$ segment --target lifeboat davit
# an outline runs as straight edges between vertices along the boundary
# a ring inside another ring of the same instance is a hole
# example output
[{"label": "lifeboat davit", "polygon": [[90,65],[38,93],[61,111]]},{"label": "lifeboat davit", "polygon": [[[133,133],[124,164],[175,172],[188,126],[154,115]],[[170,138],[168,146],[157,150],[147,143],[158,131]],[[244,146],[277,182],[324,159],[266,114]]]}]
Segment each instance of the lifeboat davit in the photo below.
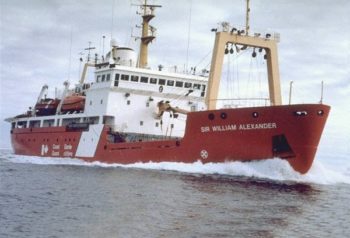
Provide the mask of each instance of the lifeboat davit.
[{"label": "lifeboat davit", "polygon": [[50,115],[54,115],[60,102],[60,100],[58,99],[44,98],[46,99],[41,99],[37,104],[36,102],[35,109],[36,115],[41,116]]},{"label": "lifeboat davit", "polygon": [[85,96],[79,95],[72,95],[64,98],[61,110],[61,112],[65,113],[67,112],[82,111],[84,110],[85,102]]}]

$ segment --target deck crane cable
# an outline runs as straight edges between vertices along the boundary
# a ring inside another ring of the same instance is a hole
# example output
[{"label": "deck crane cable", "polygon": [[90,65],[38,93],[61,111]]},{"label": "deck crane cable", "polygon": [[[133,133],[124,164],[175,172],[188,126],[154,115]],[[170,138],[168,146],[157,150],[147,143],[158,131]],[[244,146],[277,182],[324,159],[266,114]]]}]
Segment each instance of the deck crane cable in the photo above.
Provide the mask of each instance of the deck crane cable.
[{"label": "deck crane cable", "polygon": [[133,42],[134,39],[136,42],[137,38],[133,35],[134,32],[135,20],[137,16],[136,15],[138,14],[132,14],[133,6],[132,0],[130,0],[129,15],[129,23],[131,24],[130,31],[126,31],[125,41],[125,45],[129,47],[131,47],[131,43]]},{"label": "deck crane cable", "polygon": [[[207,59],[207,58],[212,52],[212,50],[210,50],[204,57],[199,60],[199,61],[195,66],[195,68],[199,68],[198,67],[203,61]],[[209,63],[210,65],[210,62]]]},{"label": "deck crane cable", "polygon": [[252,74],[252,62],[253,58],[250,58],[248,73],[248,77],[246,85],[245,97],[247,98],[250,97],[250,92],[249,88],[250,89]]},{"label": "deck crane cable", "polygon": [[229,59],[227,63],[230,69],[228,75],[230,75],[230,82],[226,82],[228,83],[228,87],[226,87],[226,90],[230,90],[228,92],[229,99],[239,99],[241,95],[240,94],[240,74],[239,76],[240,61],[241,56],[245,55],[248,51],[246,50],[238,52],[236,50],[235,53],[231,56],[233,60]]}]

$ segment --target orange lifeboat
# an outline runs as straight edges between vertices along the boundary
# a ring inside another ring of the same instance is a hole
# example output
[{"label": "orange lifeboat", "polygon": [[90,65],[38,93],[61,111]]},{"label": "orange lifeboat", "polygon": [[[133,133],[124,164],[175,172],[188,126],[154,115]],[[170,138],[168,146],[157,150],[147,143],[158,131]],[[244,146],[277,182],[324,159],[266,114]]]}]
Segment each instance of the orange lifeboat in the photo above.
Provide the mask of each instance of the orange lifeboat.
[{"label": "orange lifeboat", "polygon": [[75,94],[75,95],[68,96],[64,98],[61,110],[61,112],[65,113],[67,112],[82,111],[84,110],[85,102],[85,96],[83,96],[79,94]]}]

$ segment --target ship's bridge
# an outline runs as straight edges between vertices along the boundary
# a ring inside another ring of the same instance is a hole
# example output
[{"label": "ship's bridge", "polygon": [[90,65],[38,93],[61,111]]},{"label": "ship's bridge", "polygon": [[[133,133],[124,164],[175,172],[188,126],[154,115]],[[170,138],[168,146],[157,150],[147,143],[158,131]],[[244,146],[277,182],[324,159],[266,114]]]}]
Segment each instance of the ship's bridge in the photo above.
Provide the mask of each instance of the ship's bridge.
[{"label": "ship's bridge", "polygon": [[112,68],[105,68],[97,69],[95,73],[95,81],[92,86],[92,89],[103,88],[109,87],[116,91],[132,92],[138,94],[156,94],[163,97],[172,98],[176,98],[184,96],[199,100],[204,99],[207,87],[207,78],[202,76],[190,75],[174,73],[170,73],[161,71],[156,71],[145,69],[122,66],[116,66]]}]

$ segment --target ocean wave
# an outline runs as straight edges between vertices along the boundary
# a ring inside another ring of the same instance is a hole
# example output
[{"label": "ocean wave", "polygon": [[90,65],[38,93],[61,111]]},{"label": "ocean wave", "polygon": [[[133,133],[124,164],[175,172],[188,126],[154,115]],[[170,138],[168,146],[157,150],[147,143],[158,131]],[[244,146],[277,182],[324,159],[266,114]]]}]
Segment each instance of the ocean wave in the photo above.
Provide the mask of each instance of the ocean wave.
[{"label": "ocean wave", "polygon": [[115,164],[110,164],[94,161],[96,162],[87,162],[79,159],[65,158],[52,158],[29,156],[23,156],[1,153],[1,157],[9,161],[16,163],[26,163],[46,165],[67,165],[104,167],[109,168],[132,168],[158,170],[178,171],[184,173],[207,174],[214,174],[234,176],[243,176],[262,179],[266,179],[279,181],[294,182],[311,183],[327,185],[332,184],[343,183],[350,184],[350,164],[333,164],[322,161],[316,159],[308,173],[303,175],[293,170],[287,161],[276,158],[258,161],[244,162],[207,163],[204,164],[200,161],[192,163],[172,162],[163,162],[157,163],[153,162],[128,164],[127,165],[114,163]]}]

